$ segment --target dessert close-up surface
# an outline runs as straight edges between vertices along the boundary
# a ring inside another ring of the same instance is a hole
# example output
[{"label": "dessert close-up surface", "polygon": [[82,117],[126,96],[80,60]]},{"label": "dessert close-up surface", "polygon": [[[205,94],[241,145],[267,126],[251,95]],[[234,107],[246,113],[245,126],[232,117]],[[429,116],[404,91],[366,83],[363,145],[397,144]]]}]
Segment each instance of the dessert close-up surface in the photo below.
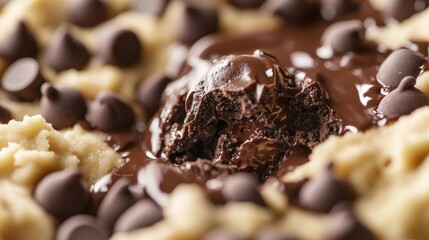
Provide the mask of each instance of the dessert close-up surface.
[{"label": "dessert close-up surface", "polygon": [[0,240],[307,240],[358,240],[429,239],[429,84],[429,35],[426,24],[429,20],[429,2],[424,0],[64,0],[2,0],[0,8]]}]

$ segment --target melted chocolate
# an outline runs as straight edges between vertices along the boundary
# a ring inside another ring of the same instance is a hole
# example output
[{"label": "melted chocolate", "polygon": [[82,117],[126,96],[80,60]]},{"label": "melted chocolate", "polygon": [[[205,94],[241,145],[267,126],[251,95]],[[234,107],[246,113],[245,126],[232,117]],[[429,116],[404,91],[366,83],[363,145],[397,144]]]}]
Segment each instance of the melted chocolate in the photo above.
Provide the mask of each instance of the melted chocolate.
[{"label": "melted chocolate", "polygon": [[[374,48],[368,48],[364,51],[359,53],[348,53],[341,55],[335,55],[329,48],[321,46],[320,39],[325,29],[329,26],[328,22],[320,21],[309,25],[296,27],[292,26],[283,27],[277,30],[231,36],[212,36],[198,42],[191,50],[189,61],[198,62],[201,66],[223,55],[236,54],[252,54],[257,48],[272,55],[298,80],[318,82],[323,88],[330,106],[342,122],[342,129],[336,134],[342,134],[348,131],[362,131],[376,124],[374,110],[382,98],[384,89],[375,79],[377,68],[386,57],[388,53],[378,51]],[[202,186],[215,202],[224,202],[220,193],[225,176],[235,171],[234,167],[214,164],[207,160],[200,160],[188,162],[171,163],[166,153],[159,150],[163,147],[160,143],[160,116],[164,113],[160,112],[154,117],[145,134],[141,131],[133,134],[111,134],[106,138],[108,143],[123,156],[127,159],[126,163],[108,177],[103,179],[92,187],[94,193],[106,191],[111,183],[121,177],[127,177],[133,180],[157,202],[162,205],[168,195],[178,184],[194,182]],[[282,160],[271,166],[266,166],[265,178],[270,177],[279,178],[296,167],[306,162],[311,151],[308,146],[301,146],[289,148]],[[340,20],[353,19],[363,20],[376,15],[375,11],[367,4],[363,4],[358,12],[341,16]],[[294,185],[274,184],[283,191],[293,200],[302,183],[298,183]],[[142,181],[142,171],[153,175],[150,181]],[[176,108],[185,108],[186,101],[181,101],[183,105]],[[210,159],[215,156],[202,156]],[[178,96],[187,97],[186,93]],[[174,116],[181,119],[185,116]],[[156,166],[148,168],[148,164]],[[267,184],[273,182],[272,178]],[[187,66],[188,72],[191,67]]]}]

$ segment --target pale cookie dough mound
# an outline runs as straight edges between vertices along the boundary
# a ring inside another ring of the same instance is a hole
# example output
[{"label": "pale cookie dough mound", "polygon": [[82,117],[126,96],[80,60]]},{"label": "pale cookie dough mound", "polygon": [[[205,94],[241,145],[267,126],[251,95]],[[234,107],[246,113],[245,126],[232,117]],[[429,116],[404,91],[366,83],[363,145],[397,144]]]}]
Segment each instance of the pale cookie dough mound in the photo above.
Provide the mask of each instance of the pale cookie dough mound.
[{"label": "pale cookie dough mound", "polygon": [[394,124],[381,128],[370,130],[364,133],[348,134],[342,137],[332,137],[314,149],[309,163],[284,177],[284,181],[294,181],[306,178],[313,178],[323,171],[329,163],[334,163],[333,173],[338,177],[351,185],[356,195],[355,208],[357,214],[368,227],[381,239],[425,239],[429,238],[427,227],[429,223],[428,213],[429,199],[429,191],[426,185],[429,174],[429,130],[427,126],[429,119],[429,108],[426,107],[415,111],[412,115],[400,119]]},{"label": "pale cookie dough mound", "polygon": [[122,159],[96,135],[85,131],[78,126],[63,133],[55,130],[40,115],[32,117],[24,117],[23,122],[13,121],[6,125],[0,125],[0,132],[2,133],[0,137],[0,179],[5,179],[26,187],[30,189],[34,187],[40,179],[50,172],[65,168],[79,168],[82,172],[84,181],[87,185],[91,183],[108,173],[114,168],[120,165]]},{"label": "pale cookie dough mound", "polygon": [[387,26],[374,29],[367,31],[367,38],[372,41],[376,42],[391,49],[396,49],[405,46],[410,40],[417,41],[429,41],[429,34],[426,29],[429,18],[429,8],[423,11],[414,15],[408,19],[402,22],[388,25]]},{"label": "pale cookie dough mound", "polygon": [[54,231],[54,222],[45,212],[45,211],[34,202],[29,190],[7,180],[0,180],[0,206],[0,239],[5,240],[26,240],[30,239],[37,240],[44,240],[53,239]]},{"label": "pale cookie dough mound", "polygon": [[[246,202],[238,203],[230,203],[223,206],[214,206],[206,197],[199,187],[195,185],[181,185],[174,190],[168,203],[164,210],[165,219],[148,228],[139,229],[126,233],[117,233],[110,239],[117,240],[149,239],[166,240],[174,239],[177,240],[195,240],[200,239],[211,229],[216,228],[227,229],[239,233],[240,235],[250,237],[255,234],[256,230],[263,225],[271,223],[275,218],[275,214],[270,210],[255,204]],[[275,198],[269,192],[265,198]],[[286,200],[282,199],[283,203]]]}]

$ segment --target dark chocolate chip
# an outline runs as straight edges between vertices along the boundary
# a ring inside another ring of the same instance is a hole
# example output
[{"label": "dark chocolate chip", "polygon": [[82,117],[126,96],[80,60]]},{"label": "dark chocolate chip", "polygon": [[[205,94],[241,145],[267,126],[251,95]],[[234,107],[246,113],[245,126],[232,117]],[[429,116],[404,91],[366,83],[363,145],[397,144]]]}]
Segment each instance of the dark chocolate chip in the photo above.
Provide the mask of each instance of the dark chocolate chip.
[{"label": "dark chocolate chip", "polygon": [[184,5],[181,11],[181,17],[178,23],[177,28],[178,39],[183,43],[187,44],[191,44],[195,42],[199,39],[205,36],[210,34],[215,33],[219,30],[219,21],[218,12],[216,8],[210,6],[187,3],[183,2]]},{"label": "dark chocolate chip", "polygon": [[72,23],[82,27],[92,27],[104,21],[108,18],[108,10],[104,2],[100,0],[73,0],[68,2],[68,9],[69,19]]},{"label": "dark chocolate chip", "polygon": [[222,189],[222,193],[226,201],[241,202],[253,202],[260,205],[265,205],[264,201],[258,189],[258,182],[252,175],[245,173],[238,173],[228,177],[225,181],[224,185]]},{"label": "dark chocolate chip", "polygon": [[35,57],[38,52],[38,45],[36,39],[28,28],[26,23],[23,21],[19,21],[15,27],[12,30],[5,38],[0,47],[0,55],[10,61],[14,61],[21,58],[26,57]]},{"label": "dark chocolate chip", "polygon": [[356,52],[360,51],[364,49],[365,42],[364,33],[364,27],[361,21],[357,20],[350,20],[348,21],[338,22],[331,25],[327,28],[322,37],[323,44],[328,46],[332,48],[336,53],[343,53],[351,51]]},{"label": "dark chocolate chip", "polygon": [[134,122],[135,118],[135,114],[132,108],[127,102],[117,95],[113,93],[107,92],[102,92],[97,95],[95,100],[89,105],[88,113],[86,115],[86,120],[90,123],[92,127],[96,128],[102,131],[110,131],[121,130],[129,128]]},{"label": "dark chocolate chip", "polygon": [[42,97],[40,105],[41,110],[41,114],[46,120],[52,124],[55,129],[61,129],[73,126],[78,120],[83,119],[87,109],[86,101],[80,92],[72,88],[66,87],[60,87],[56,88],[49,84],[45,83],[42,87]]},{"label": "dark chocolate chip", "polygon": [[298,240],[298,238],[294,237],[289,234],[283,232],[278,229],[271,227],[266,227],[261,230],[258,231],[256,235],[255,240]]},{"label": "dark chocolate chip", "polygon": [[402,21],[410,17],[414,14],[423,10],[427,7],[427,0],[390,0],[387,5],[386,3],[386,7],[383,11],[383,13],[388,17],[394,18],[395,19],[399,21]]},{"label": "dark chocolate chip", "polygon": [[56,240],[109,240],[109,231],[107,226],[103,223],[97,219],[91,216],[87,215],[78,215],[68,219],[63,223],[58,228],[56,236]]},{"label": "dark chocolate chip", "polygon": [[252,8],[258,8],[267,0],[229,0],[229,3],[236,7],[245,9]]},{"label": "dark chocolate chip", "polygon": [[413,77],[409,76],[404,78],[396,89],[391,92],[381,100],[377,110],[385,117],[389,119],[394,119],[404,115],[406,115],[421,107],[429,105],[429,101],[426,95],[416,88],[414,86],[417,80]]},{"label": "dark chocolate chip", "polygon": [[139,39],[137,35],[133,32],[129,30],[125,29],[118,29],[112,26],[111,29],[107,29],[103,31],[101,35],[100,42],[97,53],[104,63],[116,65],[122,67],[128,67],[137,63],[141,58],[142,47]]},{"label": "dark chocolate chip", "polygon": [[401,81],[404,77],[409,76],[418,77],[422,71],[425,63],[425,58],[420,54],[408,49],[400,49],[391,53],[384,61],[380,66],[376,76],[378,82],[385,86],[389,86],[395,88],[399,85]]},{"label": "dark chocolate chip", "polygon": [[0,105],[0,124],[6,124],[12,119],[12,115],[10,111],[6,108],[4,106]]},{"label": "dark chocolate chip", "polygon": [[90,194],[82,184],[81,181],[81,175],[79,171],[74,169],[70,169],[52,173],[43,178],[36,187],[34,195],[36,202],[48,212],[60,220],[64,220],[72,216],[83,213],[87,210],[90,204],[91,200]]},{"label": "dark chocolate chip", "polygon": [[331,21],[337,18],[343,13],[354,10],[358,9],[358,4],[353,0],[322,0],[321,3],[321,13],[322,17],[326,20]]},{"label": "dark chocolate chip", "polygon": [[171,0],[134,0],[131,8],[142,13],[151,15],[159,17],[162,16]]},{"label": "dark chocolate chip", "polygon": [[161,210],[156,204],[149,200],[140,200],[122,214],[117,221],[114,228],[114,232],[126,232],[131,231],[136,229],[148,227],[162,220],[163,219],[163,215]]},{"label": "dark chocolate chip", "polygon": [[44,59],[48,67],[49,67],[56,71],[60,71],[72,68],[79,69],[77,70],[84,68],[87,64],[90,58],[90,54],[84,45],[71,35],[68,26],[64,25],[58,28],[54,34],[45,52]]},{"label": "dark chocolate chip", "polygon": [[12,97],[22,101],[33,101],[41,98],[41,87],[45,80],[40,71],[40,67],[38,62],[32,58],[23,58],[13,63],[13,64],[8,67],[3,76],[1,84],[4,90],[9,93]]},{"label": "dark chocolate chip", "polygon": [[309,210],[319,212],[328,212],[337,204],[346,201],[352,200],[352,195],[351,191],[347,185],[343,181],[336,177],[332,173],[332,164],[329,167],[317,176],[312,179],[303,186],[299,194],[298,203],[303,207]]},{"label": "dark chocolate chip", "polygon": [[138,88],[137,95],[137,99],[141,106],[143,107],[152,114],[156,112],[160,105],[161,97],[164,90],[167,85],[172,80],[164,74],[154,74],[140,84]]},{"label": "dark chocolate chip", "polygon": [[371,240],[375,238],[372,232],[365,226],[361,223],[353,212],[349,210],[344,210],[342,211],[336,211],[330,214],[328,218],[328,222],[326,232],[322,238],[324,240]]},{"label": "dark chocolate chip", "polygon": [[316,19],[319,15],[319,9],[320,5],[314,1],[306,0],[268,0],[262,7],[263,10],[271,14],[280,16],[285,23],[292,24],[305,24],[310,22]]},{"label": "dark chocolate chip", "polygon": [[217,230],[213,230],[206,234],[202,239],[203,240],[245,240],[246,238],[242,236],[238,233],[234,232],[230,230],[224,229],[215,229]]},{"label": "dark chocolate chip", "polygon": [[123,212],[131,206],[137,201],[137,197],[129,190],[130,183],[129,179],[121,178],[113,185],[104,198],[100,205],[97,213],[97,217],[105,222],[111,226],[113,226],[116,221]]}]

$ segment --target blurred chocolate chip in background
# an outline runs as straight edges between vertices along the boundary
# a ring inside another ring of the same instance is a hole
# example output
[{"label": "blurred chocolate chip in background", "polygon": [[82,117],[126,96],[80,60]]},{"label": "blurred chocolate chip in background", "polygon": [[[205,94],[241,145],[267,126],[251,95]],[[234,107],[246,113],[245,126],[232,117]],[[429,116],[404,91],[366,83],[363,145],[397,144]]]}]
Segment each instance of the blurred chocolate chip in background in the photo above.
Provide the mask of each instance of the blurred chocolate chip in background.
[{"label": "blurred chocolate chip in background", "polygon": [[89,61],[90,57],[90,54],[86,47],[73,36],[70,31],[69,26],[63,25],[58,27],[53,36],[45,52],[44,56],[44,60],[48,67],[56,71],[60,71],[69,69],[73,68],[79,70],[85,67]]},{"label": "blurred chocolate chip in background", "polygon": [[7,124],[13,117],[12,118],[12,113],[5,107],[1,105],[0,106],[0,124]]},{"label": "blurred chocolate chip in background", "polygon": [[205,36],[210,34],[215,33],[219,30],[219,21],[218,10],[210,5],[198,4],[183,2],[182,8],[180,12],[181,16],[177,26],[177,33],[179,41],[185,44],[191,44],[195,42],[199,39]]},{"label": "blurred chocolate chip in background", "polygon": [[142,46],[139,38],[133,31],[126,29],[118,28],[115,26],[111,26],[100,33],[97,53],[100,58],[104,63],[116,65],[122,67],[128,67],[133,65],[140,61],[142,53]]},{"label": "blurred chocolate chip in background", "polygon": [[70,22],[81,27],[92,27],[108,19],[108,11],[107,7],[103,1],[99,0],[67,0],[67,7],[68,15]]},{"label": "blurred chocolate chip in background", "polygon": [[130,185],[130,181],[125,178],[121,178],[117,180],[107,193],[100,205],[97,212],[97,217],[101,219],[110,226],[114,227],[113,226],[122,213],[131,206],[137,201],[137,197],[129,190]]},{"label": "blurred chocolate chip in background", "polygon": [[48,212],[60,220],[64,220],[75,215],[86,212],[91,202],[91,197],[85,186],[81,182],[81,173],[75,169],[68,169],[66,170],[50,173],[41,180],[36,187],[34,194],[35,201]]},{"label": "blurred chocolate chip in background", "polygon": [[325,20],[330,21],[334,20],[344,13],[356,10],[358,9],[359,5],[356,0],[321,0],[321,15]]},{"label": "blurred chocolate chip in background", "polygon": [[331,47],[334,51],[336,53],[357,52],[361,51],[365,49],[365,39],[364,34],[365,30],[362,22],[358,20],[351,20],[347,21],[337,22],[328,27],[323,34],[322,39],[322,43],[327,46]]},{"label": "blurred chocolate chip in background", "polygon": [[212,230],[206,234],[202,237],[202,240],[246,240],[246,238],[240,234],[231,230],[227,229],[214,229],[216,230]]},{"label": "blurred chocolate chip in background", "polygon": [[299,205],[311,211],[320,212],[328,212],[337,204],[343,202],[351,201],[353,199],[353,195],[351,189],[340,179],[333,175],[333,165],[329,165],[324,171],[307,182],[302,188],[299,194],[298,201]]},{"label": "blurred chocolate chip in background", "polygon": [[104,223],[90,215],[77,215],[68,219],[63,223],[59,226],[56,235],[56,240],[108,240],[110,235],[108,227]]},{"label": "blurred chocolate chip in background", "polygon": [[417,78],[423,70],[424,65],[426,61],[424,56],[411,50],[407,49],[398,49],[391,53],[383,62],[380,66],[376,75],[377,81],[383,85],[395,88],[399,86],[400,83],[405,77],[410,76]]},{"label": "blurred chocolate chip in background", "polygon": [[151,201],[146,199],[139,201],[132,206],[121,215],[117,221],[114,228],[114,232],[128,232],[139,228],[143,228],[148,227],[162,220],[163,216],[161,208]]},{"label": "blurred chocolate chip in background", "polygon": [[172,81],[169,77],[163,74],[154,74],[147,79],[141,82],[139,86],[138,86],[136,98],[140,105],[151,114],[154,114],[160,106],[162,94],[167,85]]},{"label": "blurred chocolate chip in background", "polygon": [[38,62],[32,58],[21,58],[8,67],[4,73],[2,77],[1,84],[3,89],[14,99],[22,101],[33,101],[38,99],[42,96],[41,91],[41,87],[45,80],[41,73],[40,67]]},{"label": "blurred chocolate chip in background", "polygon": [[255,177],[247,173],[239,173],[232,175],[228,176],[226,180],[222,189],[222,193],[226,201],[241,202],[252,202],[264,206],[265,203],[258,189],[259,184]]},{"label": "blurred chocolate chip in background", "polygon": [[86,115],[86,119],[90,124],[93,127],[106,132],[108,131],[125,130],[131,127],[135,120],[135,114],[131,106],[123,99],[119,96],[113,93],[109,92],[100,92],[94,101],[90,103],[88,111]]},{"label": "blurred chocolate chip in background", "polygon": [[360,221],[355,214],[351,209],[341,209],[343,210],[333,211],[329,214],[327,226],[324,234],[321,239],[324,240],[369,240],[376,239],[372,232],[364,225]]},{"label": "blurred chocolate chip in background", "polygon": [[161,17],[164,13],[168,5],[171,1],[172,0],[134,0],[132,4],[132,9],[137,11],[141,13],[147,14],[159,17]]},{"label": "blurred chocolate chip in background", "polygon": [[391,92],[380,101],[377,111],[385,117],[389,119],[394,119],[404,115],[406,115],[421,107],[429,105],[429,100],[427,96],[422,92],[418,89],[414,87],[416,80],[413,76],[408,76],[403,78],[397,88]]},{"label": "blurred chocolate chip in background", "polygon": [[55,129],[61,129],[73,126],[78,120],[83,119],[86,112],[87,108],[86,102],[82,94],[78,91],[72,88],[68,87],[55,87],[47,83],[42,86],[42,98],[40,104],[40,108],[41,114],[48,122],[52,124]]},{"label": "blurred chocolate chip in background", "polygon": [[401,22],[402,21],[410,17],[416,13],[423,11],[428,5],[428,1],[426,0],[391,0],[387,2],[385,9],[383,9],[383,14],[387,17],[389,17]]},{"label": "blurred chocolate chip in background", "polygon": [[284,22],[288,24],[305,24],[313,21],[319,17],[319,12],[320,6],[318,2],[307,0],[267,0],[262,7],[263,10],[271,14],[281,17]]},{"label": "blurred chocolate chip in background", "polygon": [[229,3],[234,6],[238,8],[246,9],[253,8],[257,8],[261,6],[266,0],[229,0]]},{"label": "blurred chocolate chip in background", "polygon": [[5,37],[3,41],[0,46],[0,55],[10,61],[14,61],[26,57],[35,57],[39,50],[37,41],[25,22],[20,20],[13,28]]}]

